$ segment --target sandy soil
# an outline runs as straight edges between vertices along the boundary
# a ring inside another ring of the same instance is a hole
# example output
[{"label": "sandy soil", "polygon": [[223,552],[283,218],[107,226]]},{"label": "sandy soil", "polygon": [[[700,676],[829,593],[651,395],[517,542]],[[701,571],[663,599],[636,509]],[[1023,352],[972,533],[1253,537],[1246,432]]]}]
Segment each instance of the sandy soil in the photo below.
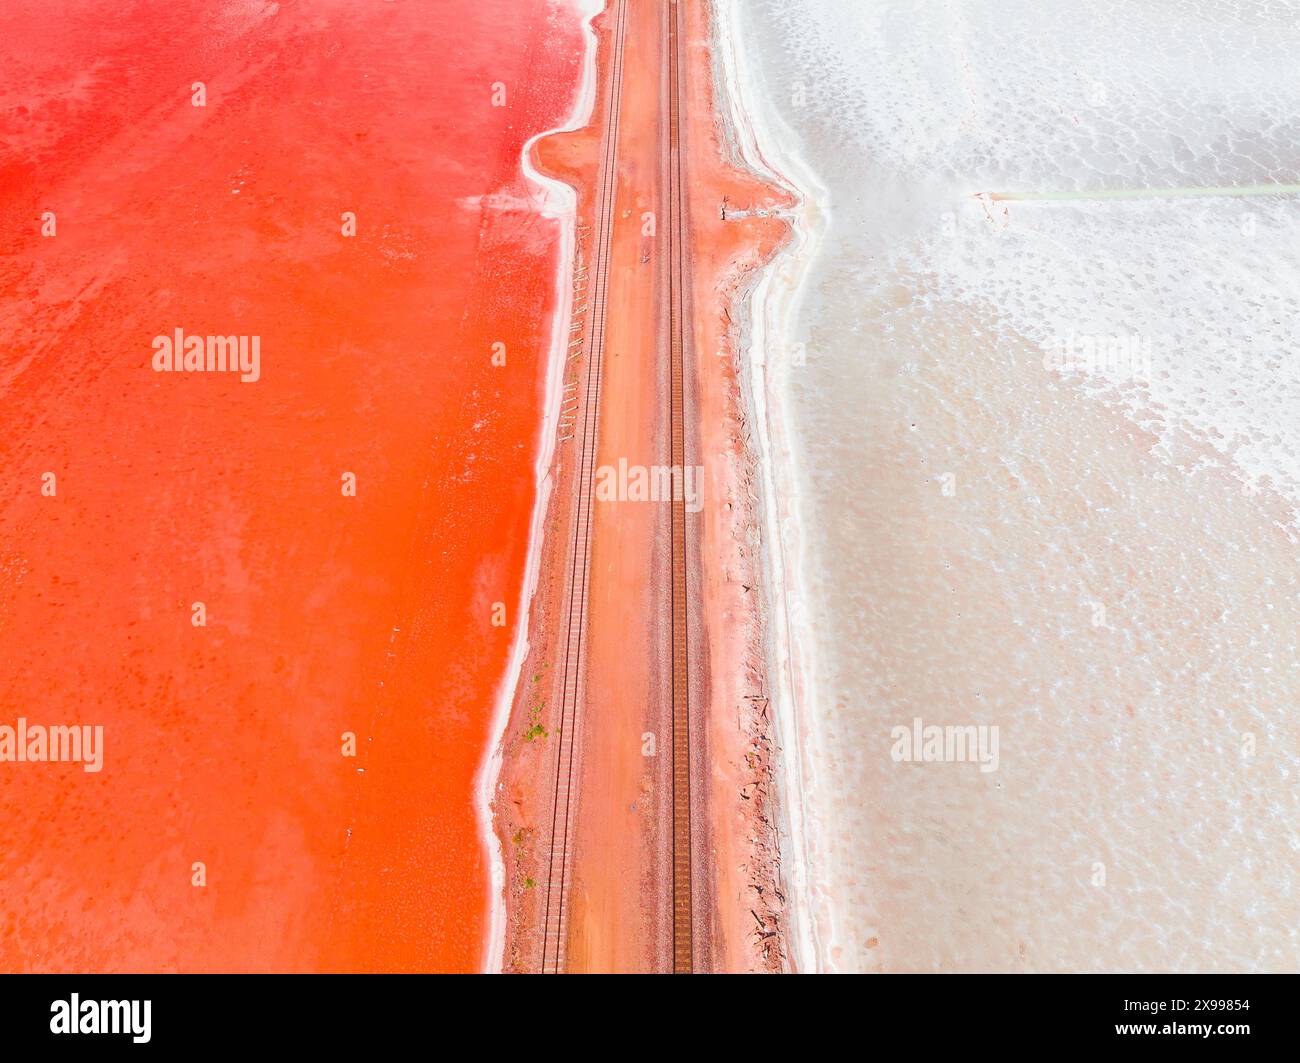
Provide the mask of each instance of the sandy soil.
[{"label": "sandy soil", "polygon": [[[688,368],[688,462],[704,469],[703,508],[691,521],[693,806],[697,970],[764,971],[786,966],[771,773],[772,748],[763,669],[757,497],[738,368],[739,302],[755,269],[787,236],[775,192],[739,168],[715,106],[709,5],[687,5],[687,161],[691,234],[693,335]],[[566,953],[570,971],[659,971],[670,967],[670,710],[668,662],[668,506],[608,502],[596,505],[589,592],[586,685],[575,762],[577,775]],[[660,123],[664,111],[662,7],[647,0],[630,0],[622,116],[597,464],[668,464],[663,230],[646,236],[646,212],[667,218]],[[542,573],[530,616],[531,644],[505,740],[495,811],[507,868],[508,935],[502,965],[506,971],[537,971],[550,828],[558,681],[556,636],[565,616],[563,567],[569,547],[574,453],[571,441],[558,448],[544,536]],[[537,168],[572,183],[578,192],[579,257],[590,260],[597,160],[608,111],[609,24],[599,16],[598,100],[587,130],[547,138],[537,147]],[[645,756],[645,735],[657,737],[658,755]],[[577,378],[580,361],[566,363],[566,379]]]}]

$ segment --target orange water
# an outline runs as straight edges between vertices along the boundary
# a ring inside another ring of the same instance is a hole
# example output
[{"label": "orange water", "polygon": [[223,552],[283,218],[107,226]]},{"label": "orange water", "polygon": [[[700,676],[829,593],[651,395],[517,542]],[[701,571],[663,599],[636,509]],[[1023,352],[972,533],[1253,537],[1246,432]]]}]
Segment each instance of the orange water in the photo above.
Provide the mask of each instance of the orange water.
[{"label": "orange water", "polygon": [[[489,896],[472,795],[521,587],[558,238],[557,224],[509,203],[530,193],[518,164],[522,143],[569,111],[580,73],[579,18],[564,5],[506,0],[377,3],[143,2],[8,0],[0,14],[0,710],[0,723],[103,725],[104,770],[94,775],[73,764],[0,763],[0,970],[468,969],[480,965]],[[262,378],[153,372],[151,340],[178,327],[189,333],[260,336]],[[490,624],[495,601],[509,603],[506,627]],[[356,237],[341,235],[342,212],[356,212]],[[357,735],[358,757],[342,756],[342,734]],[[41,236],[42,211],[55,212],[56,235]],[[490,363],[496,341],[506,344],[506,367]],[[196,81],[206,83],[206,107],[191,104]],[[207,627],[192,625],[194,602],[205,604]],[[343,473],[356,474],[356,497],[342,494]],[[44,473],[55,473],[56,496],[41,495]]]}]

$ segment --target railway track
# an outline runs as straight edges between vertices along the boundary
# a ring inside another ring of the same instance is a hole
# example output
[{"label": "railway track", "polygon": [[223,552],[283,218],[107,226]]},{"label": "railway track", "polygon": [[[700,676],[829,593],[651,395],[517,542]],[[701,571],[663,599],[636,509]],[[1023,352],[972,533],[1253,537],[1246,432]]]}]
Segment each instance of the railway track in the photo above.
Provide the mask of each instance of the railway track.
[{"label": "railway track", "polygon": [[[692,879],[688,646],[686,505],[684,492],[675,492],[671,506],[672,688],[672,850],[673,972],[690,974],[693,968],[693,910]],[[682,83],[681,70],[682,12],[677,0],[664,4],[668,83],[667,147],[669,178],[669,331],[670,365],[669,414],[671,467],[686,474],[685,361],[687,338],[687,230],[681,120]]]},{"label": "railway track", "polygon": [[557,756],[543,929],[542,973],[562,973],[567,921],[566,891],[570,859],[574,757],[583,680],[583,656],[585,636],[601,370],[603,365],[606,304],[617,176],[617,160],[625,38],[628,0],[616,0],[608,107],[598,178],[593,259],[588,307],[589,322],[581,403],[582,413],[577,429],[576,498],[566,598],[566,618],[563,636],[563,673],[556,738]]},{"label": "railway track", "polygon": [[[615,0],[610,70],[609,99],[598,178],[587,340],[579,424],[575,426],[578,461],[575,476],[576,497],[566,597],[562,682],[556,737],[557,753],[542,949],[542,973],[561,973],[565,968],[568,880],[574,803],[574,763],[581,718],[598,419],[615,201],[623,68],[629,0]],[[691,801],[687,527],[685,494],[675,490],[670,508],[671,668],[671,845],[672,971],[689,974],[693,968],[693,913],[691,831]],[[668,120],[661,126],[667,206],[668,387],[669,465],[684,481],[686,462],[685,375],[688,332],[688,229],[682,149],[682,66],[683,14],[676,0],[661,0]]]}]

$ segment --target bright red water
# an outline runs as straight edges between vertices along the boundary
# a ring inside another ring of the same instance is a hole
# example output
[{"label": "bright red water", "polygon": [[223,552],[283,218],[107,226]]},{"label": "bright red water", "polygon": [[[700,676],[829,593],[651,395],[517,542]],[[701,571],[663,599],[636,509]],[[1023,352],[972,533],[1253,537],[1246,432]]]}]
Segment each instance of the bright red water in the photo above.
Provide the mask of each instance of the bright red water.
[{"label": "bright red water", "polygon": [[[489,895],[472,790],[514,622],[526,545],[559,228],[515,203],[529,194],[518,161],[525,140],[564,119],[577,89],[582,45],[577,14],[543,0],[266,1],[260,0],[5,0],[0,18],[0,721],[104,726],[104,770],[88,774],[74,764],[0,764],[0,970],[472,969],[480,963]],[[234,373],[154,373],[152,339],[173,332],[260,336],[260,380],[246,384]],[[490,624],[494,601],[511,603],[507,627]],[[356,732],[359,756],[340,755],[345,731]],[[341,235],[344,211],[356,212],[356,237]],[[492,366],[493,342],[506,344],[507,366]],[[207,627],[192,625],[193,602],[205,603]],[[55,212],[55,236],[42,236],[42,212]],[[343,473],[356,474],[356,497],[342,494]],[[192,885],[194,862],[206,864],[206,886]],[[197,81],[206,83],[206,107],[191,104]],[[495,82],[505,83],[506,107],[492,106]],[[42,496],[44,473],[55,473],[56,496]]]}]

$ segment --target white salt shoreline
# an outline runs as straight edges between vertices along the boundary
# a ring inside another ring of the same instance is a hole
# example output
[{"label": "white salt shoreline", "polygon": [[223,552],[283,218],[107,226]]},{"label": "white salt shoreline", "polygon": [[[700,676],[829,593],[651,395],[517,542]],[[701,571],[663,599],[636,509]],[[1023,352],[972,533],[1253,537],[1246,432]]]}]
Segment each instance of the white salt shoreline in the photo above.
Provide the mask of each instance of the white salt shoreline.
[{"label": "white salt shoreline", "polygon": [[764,270],[750,294],[742,328],[742,356],[749,370],[745,399],[755,431],[757,470],[762,483],[769,689],[780,742],[777,775],[782,874],[787,897],[787,942],[793,967],[800,972],[830,970],[831,922],[818,865],[818,833],[836,825],[814,823],[806,797],[817,789],[818,737],[808,718],[816,702],[817,650],[800,619],[806,608],[799,582],[802,571],[801,502],[797,487],[788,401],[789,356],[796,341],[797,308],[830,219],[828,194],[791,144],[791,134],[776,131],[782,123],[746,69],[737,39],[741,0],[717,0],[718,68],[733,143],[743,162],[758,174],[787,190],[798,202],[792,217],[793,239]]},{"label": "white salt shoreline", "polygon": [[535,465],[536,498],[530,523],[525,572],[515,612],[517,623],[506,670],[497,691],[484,758],[475,779],[475,808],[481,843],[490,863],[489,928],[480,969],[485,973],[499,973],[503,969],[507,922],[505,865],[499,838],[494,830],[492,803],[499,786],[504,736],[524,663],[529,651],[528,619],[540,572],[544,523],[552,486],[550,473],[558,440],[558,427],[568,334],[573,302],[570,280],[576,244],[576,191],[569,185],[541,174],[532,166],[531,154],[537,141],[554,133],[579,131],[588,124],[596,101],[597,39],[591,22],[605,7],[604,0],[559,0],[557,9],[567,4],[582,16],[585,41],[582,79],[572,111],[564,125],[536,134],[523,145],[521,164],[524,175],[539,188],[539,214],[560,220],[560,259],[556,273],[556,302],[551,324],[551,335],[539,448]]}]

